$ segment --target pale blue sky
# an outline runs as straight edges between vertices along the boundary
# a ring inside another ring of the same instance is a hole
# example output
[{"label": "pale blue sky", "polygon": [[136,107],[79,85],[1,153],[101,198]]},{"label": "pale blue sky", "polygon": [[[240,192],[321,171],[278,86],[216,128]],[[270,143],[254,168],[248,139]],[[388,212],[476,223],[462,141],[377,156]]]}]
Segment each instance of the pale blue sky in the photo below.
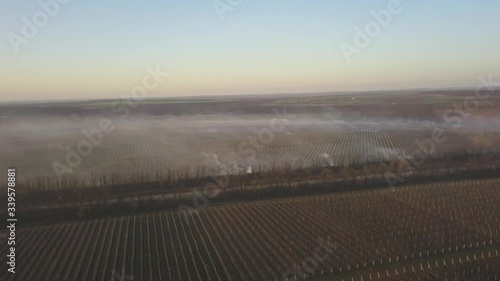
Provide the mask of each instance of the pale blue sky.
[{"label": "pale blue sky", "polygon": [[393,17],[389,25],[383,28],[378,36],[348,63],[339,47],[342,42],[353,44],[356,26],[362,28],[373,19],[370,12],[385,9],[390,1],[290,0],[282,1],[244,0],[220,20],[211,0],[156,1],[74,0],[60,7],[59,12],[26,43],[19,45],[19,53],[15,53],[7,37],[10,31],[22,36],[23,17],[31,19],[41,8],[37,0],[17,1],[1,0],[0,23],[2,63],[0,67],[0,100],[25,99],[111,98],[118,97],[140,83],[145,74],[145,67],[160,65],[172,75],[160,87],[148,94],[152,96],[167,96],[327,91],[435,87],[475,87],[479,75],[500,75],[500,39],[498,32],[500,25],[500,1],[430,0],[411,1],[400,0],[403,11]]}]

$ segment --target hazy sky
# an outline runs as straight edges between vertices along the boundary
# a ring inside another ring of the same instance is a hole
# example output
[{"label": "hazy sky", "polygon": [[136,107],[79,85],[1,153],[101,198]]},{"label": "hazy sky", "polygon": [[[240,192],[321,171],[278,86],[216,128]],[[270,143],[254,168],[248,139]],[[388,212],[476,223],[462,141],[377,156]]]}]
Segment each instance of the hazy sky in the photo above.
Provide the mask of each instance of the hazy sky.
[{"label": "hazy sky", "polygon": [[[33,16],[38,13],[42,23],[44,11],[37,0],[0,0],[0,32],[3,37],[0,46],[0,100],[99,98],[114,98],[130,92],[147,75],[146,66],[159,66],[171,75],[161,86],[149,92],[148,96],[168,96],[322,91],[383,89],[425,87],[452,87],[475,86],[479,75],[500,75],[500,38],[498,30],[500,26],[500,1],[487,0],[421,0],[417,1],[401,0],[402,12],[392,15],[392,19],[375,34],[368,46],[359,49],[349,64],[340,48],[342,42],[354,46],[355,27],[363,29],[373,18],[372,11],[386,10],[390,1],[314,0],[243,0],[220,17],[212,0],[160,0],[156,1],[122,0],[71,0],[48,18],[46,25],[39,28],[31,39],[23,36],[24,16],[33,24]],[[219,0],[219,8],[238,0]],[[15,52],[11,44],[15,33],[19,52]]]}]

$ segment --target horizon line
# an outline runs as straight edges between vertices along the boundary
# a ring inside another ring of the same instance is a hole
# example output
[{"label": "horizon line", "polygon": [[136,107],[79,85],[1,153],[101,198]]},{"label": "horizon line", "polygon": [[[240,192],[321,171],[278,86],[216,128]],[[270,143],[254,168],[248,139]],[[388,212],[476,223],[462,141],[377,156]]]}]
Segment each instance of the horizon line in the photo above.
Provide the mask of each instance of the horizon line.
[{"label": "horizon line", "polygon": [[[398,91],[408,92],[413,91],[429,92],[434,91],[442,91],[463,90],[461,91],[471,90],[475,91],[477,87],[470,87],[438,87],[434,88],[430,87],[412,88],[394,88],[375,90],[346,90],[310,92],[285,92],[265,93],[243,94],[224,94],[202,95],[185,95],[163,96],[153,96],[144,98],[143,100],[166,99],[195,98],[207,98],[230,97],[248,97],[268,95],[270,96],[291,95],[307,95],[336,94],[358,94],[379,93],[383,92],[392,93]],[[0,104],[25,103],[33,103],[37,104],[50,103],[79,102],[86,101],[97,101],[120,100],[124,98],[113,98],[73,98],[67,99],[55,98],[27,100],[14,100],[0,101]],[[500,87],[493,87],[495,91],[500,91]]]}]

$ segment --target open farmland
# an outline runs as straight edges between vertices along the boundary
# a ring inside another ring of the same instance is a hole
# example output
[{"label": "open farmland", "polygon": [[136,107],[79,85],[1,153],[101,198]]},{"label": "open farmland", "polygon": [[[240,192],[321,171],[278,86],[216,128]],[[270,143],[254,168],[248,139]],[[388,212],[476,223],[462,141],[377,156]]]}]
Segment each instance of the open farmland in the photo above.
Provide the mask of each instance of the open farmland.
[{"label": "open farmland", "polygon": [[0,247],[0,281],[500,281],[500,63],[498,34],[500,1],[259,1],[225,0],[197,1],[94,1],[38,0],[34,1],[3,1],[0,28],[3,32],[0,96]]},{"label": "open farmland", "polygon": [[[20,262],[16,280],[57,280],[110,280],[120,275],[138,280],[304,280],[426,280],[498,280],[500,273],[500,179],[448,182],[409,186],[401,188],[339,193],[329,195],[302,197],[210,207],[193,212],[185,211],[171,211],[55,225],[20,228],[18,232]],[[12,276],[5,276],[7,263],[1,262],[2,280],[11,280]],[[321,261],[314,259],[321,253]]]},{"label": "open farmland", "polygon": [[[175,178],[182,178],[219,175],[229,170],[251,172],[262,171],[289,165],[294,169],[315,166],[336,166],[343,167],[355,164],[413,158],[419,153],[429,157],[445,157],[466,152],[473,153],[500,152],[500,125],[496,124],[478,128],[477,124],[470,122],[457,129],[443,122],[420,120],[395,120],[383,119],[370,121],[353,119],[339,115],[335,118],[329,114],[299,114],[277,121],[273,115],[248,115],[233,117],[211,115],[184,117],[156,117],[152,116],[132,117],[127,120],[115,120],[116,129],[112,133],[102,134],[101,143],[90,148],[90,153],[76,160],[78,145],[83,142],[90,143],[87,132],[93,132],[100,122],[98,117],[86,117],[84,126],[75,121],[55,120],[50,117],[20,117],[18,123],[33,126],[29,129],[5,128],[10,133],[0,138],[3,143],[0,149],[1,168],[14,167],[22,171],[18,180],[33,184],[41,178],[58,178],[56,170],[77,176],[81,182],[77,186],[93,186],[104,185],[108,182],[121,183],[134,182],[136,177],[151,181],[159,171]],[[439,142],[432,140],[435,130],[440,130],[445,141]],[[54,185],[37,187],[37,189],[64,188]],[[279,125],[279,129],[271,130],[271,120]],[[104,175],[108,180],[97,178]]]},{"label": "open farmland", "polygon": [[[19,181],[39,181],[39,177],[56,178],[57,173],[53,163],[59,163],[59,171],[78,176],[82,186],[105,185],[112,177],[115,182],[125,183],[134,182],[133,178],[152,178],[159,170],[178,178],[222,174],[228,170],[245,172],[269,170],[277,166],[290,165],[294,167],[323,166],[343,166],[382,160],[407,159],[414,157],[415,152],[424,150],[425,156],[444,156],[469,152],[498,152],[500,145],[500,99],[496,92],[477,105],[475,109],[457,121],[457,114],[449,111],[475,95],[471,90],[430,92],[317,94],[288,96],[282,95],[273,96],[217,97],[198,99],[160,99],[144,100],[126,115],[118,114],[111,110],[112,101],[87,101],[33,104],[0,105],[0,146],[1,168],[16,167],[23,172],[19,174]],[[85,142],[92,144],[89,153],[75,157],[78,146]],[[103,120],[110,121],[113,129],[109,132],[97,132]],[[446,138],[444,142],[437,142],[431,139],[437,131]],[[94,180],[99,175],[105,175],[108,180]]]}]

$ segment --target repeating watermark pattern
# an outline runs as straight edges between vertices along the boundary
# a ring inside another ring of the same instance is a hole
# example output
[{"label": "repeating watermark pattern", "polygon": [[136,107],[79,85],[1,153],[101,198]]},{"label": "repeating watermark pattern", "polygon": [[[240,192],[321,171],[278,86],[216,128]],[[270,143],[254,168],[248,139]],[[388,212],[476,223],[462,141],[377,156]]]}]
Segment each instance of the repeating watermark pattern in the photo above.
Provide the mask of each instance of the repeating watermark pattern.
[{"label": "repeating watermark pattern", "polygon": [[[343,42],[340,44],[340,48],[344,56],[348,63],[352,63],[353,56],[361,54],[363,49],[367,48],[375,38],[379,36],[383,29],[388,27],[396,16],[402,13],[404,9],[403,5],[400,0],[390,0],[387,4],[386,8],[379,11],[371,11],[372,20],[366,23],[363,28],[357,26],[354,28],[355,34],[352,43]],[[409,1],[413,0],[406,0]]]},{"label": "repeating watermark pattern", "polygon": [[443,120],[447,123],[451,125],[455,128],[459,127],[463,124],[463,120],[471,117],[472,112],[478,109],[481,103],[490,98],[491,94],[500,86],[500,82],[493,81],[493,75],[491,74],[486,78],[482,76],[478,77],[479,83],[476,87],[475,94],[467,97],[460,102],[453,105],[453,109],[449,109],[444,112],[443,116]]},{"label": "repeating watermark pattern", "polygon": [[[407,177],[411,176],[415,172],[416,168],[424,164],[425,160],[436,153],[438,145],[443,145],[448,139],[445,128],[435,127],[432,132],[431,137],[417,142],[419,148],[411,152],[405,157],[399,155],[397,159],[398,163],[398,174],[391,172],[387,172],[384,176],[389,186],[393,188],[398,184],[404,182]],[[500,82],[493,81],[493,75],[489,74],[488,77],[478,76],[479,81],[474,94],[465,98],[460,102],[453,104],[453,108],[445,111],[442,116],[443,123],[455,129],[463,125],[464,121],[470,118],[473,112],[480,107],[481,102],[485,102],[500,85]]]},{"label": "repeating watermark pattern", "polygon": [[322,238],[318,238],[317,241],[319,245],[314,249],[312,256],[306,258],[302,260],[301,264],[295,264],[289,269],[284,272],[281,279],[282,281],[295,280],[305,280],[309,278],[317,270],[320,265],[325,262],[334,254],[335,250],[338,246],[335,242],[332,241],[331,236],[327,236],[327,239]]},{"label": "repeating watermark pattern", "polygon": [[[69,147],[68,152],[65,158],[65,163],[61,163],[57,161],[52,161],[52,168],[59,179],[65,174],[70,173],[81,164],[84,158],[89,156],[93,152],[94,148],[99,146],[103,141],[105,135],[113,132],[116,128],[114,120],[109,118],[102,118],[99,122],[99,127],[91,130],[82,129],[83,139],[76,144],[76,149]],[[121,98],[116,100],[111,103],[111,111],[115,114],[119,114],[119,119],[126,119],[130,114],[130,109],[137,108],[140,101],[144,100],[147,96],[149,91],[153,91],[163,83],[163,79],[169,76],[169,72],[163,72],[158,65],[155,69],[149,66],[146,69],[147,75],[142,79],[142,84],[135,87],[127,94],[122,95]]]},{"label": "repeating watermark pattern", "polygon": [[229,184],[229,177],[225,176],[219,177],[212,177],[217,183],[208,183],[204,186],[203,191],[199,191],[198,189],[194,189],[193,192],[192,201],[193,205],[191,206],[182,203],[178,205],[179,210],[183,211],[184,219],[188,221],[193,218],[194,215],[198,215],[199,210],[203,209],[209,206],[210,200],[216,198]]},{"label": "repeating watermark pattern", "polygon": [[19,53],[21,44],[28,44],[30,40],[34,38],[39,34],[40,30],[46,26],[50,20],[59,14],[61,7],[69,3],[72,0],[42,0],[38,2],[40,9],[33,14],[30,19],[24,16],[21,20],[23,23],[20,34],[13,32],[9,32],[7,36],[12,48],[16,54]]},{"label": "repeating watermark pattern", "polygon": [[263,148],[273,142],[275,138],[275,134],[285,132],[286,126],[290,124],[290,120],[295,119],[296,116],[288,113],[286,107],[284,107],[281,113],[277,108],[273,108],[274,117],[270,120],[268,126],[263,128],[259,130],[256,136],[250,136],[245,140],[240,143],[237,147],[237,151],[240,155],[244,156],[248,155],[247,160],[250,161],[254,160],[256,156],[256,151]]},{"label": "repeating watermark pattern", "polygon": [[232,12],[245,1],[241,0],[214,0],[212,4],[220,20],[223,21],[225,20],[225,15],[230,12]]},{"label": "repeating watermark pattern", "polygon": [[[197,189],[193,189],[193,205],[189,206],[185,204],[179,204],[178,208],[183,211],[184,219],[192,218],[192,215],[198,214],[198,211],[209,206],[210,200],[216,197],[230,185],[230,176],[242,173],[252,173],[251,169],[240,167],[239,163],[234,160],[227,165],[216,160],[220,168],[218,176],[211,176],[215,183],[209,183],[205,185],[203,192],[201,192]],[[260,129],[256,135],[250,136],[236,147],[236,152],[241,156],[246,156],[246,162],[250,162],[254,160],[256,156],[256,151],[263,148],[273,142],[276,133],[285,132],[286,126],[290,124],[290,120],[294,119],[296,116],[288,113],[286,107],[281,111],[276,108],[273,108],[274,117],[269,121],[268,126]],[[214,157],[217,158],[216,154]]]}]

